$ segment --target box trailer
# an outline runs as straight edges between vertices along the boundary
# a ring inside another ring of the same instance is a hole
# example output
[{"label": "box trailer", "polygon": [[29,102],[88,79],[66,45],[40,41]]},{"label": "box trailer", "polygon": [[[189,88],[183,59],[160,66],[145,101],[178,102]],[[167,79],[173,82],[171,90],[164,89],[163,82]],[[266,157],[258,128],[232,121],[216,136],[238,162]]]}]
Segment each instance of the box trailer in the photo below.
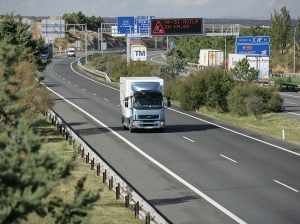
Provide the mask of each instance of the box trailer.
[{"label": "box trailer", "polygon": [[224,64],[224,52],[219,50],[205,49],[201,49],[199,55],[198,66],[199,68],[211,66],[220,66]]},{"label": "box trailer", "polygon": [[244,58],[245,58],[248,60],[250,67],[252,67],[258,70],[259,70],[258,77],[259,80],[269,80],[270,61],[270,57],[265,55],[257,55],[237,54],[229,54],[227,60],[226,64],[226,68],[228,71],[232,68],[240,61]]}]

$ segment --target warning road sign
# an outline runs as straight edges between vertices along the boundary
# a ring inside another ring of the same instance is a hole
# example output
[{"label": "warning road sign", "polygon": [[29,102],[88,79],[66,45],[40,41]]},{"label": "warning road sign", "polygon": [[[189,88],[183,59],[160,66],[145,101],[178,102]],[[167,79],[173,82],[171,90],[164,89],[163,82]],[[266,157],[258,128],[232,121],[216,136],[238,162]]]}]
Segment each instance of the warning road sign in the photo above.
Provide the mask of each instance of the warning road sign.
[{"label": "warning road sign", "polygon": [[152,33],[155,34],[165,34],[165,31],[160,21],[158,20],[156,24],[153,29]]}]

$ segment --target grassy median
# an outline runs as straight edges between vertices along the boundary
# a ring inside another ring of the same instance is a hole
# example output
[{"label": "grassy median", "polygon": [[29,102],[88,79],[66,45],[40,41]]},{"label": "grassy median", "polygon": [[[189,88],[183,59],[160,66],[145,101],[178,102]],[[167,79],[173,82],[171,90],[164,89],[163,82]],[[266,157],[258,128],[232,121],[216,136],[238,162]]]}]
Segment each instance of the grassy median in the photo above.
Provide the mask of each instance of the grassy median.
[{"label": "grassy median", "polygon": [[[72,148],[65,139],[50,122],[45,119],[42,126],[38,130],[43,137],[43,141],[41,150],[50,150],[62,157],[68,158],[75,153],[77,157],[74,163],[75,168],[72,172],[71,180],[70,181],[58,184],[55,195],[63,197],[64,200],[69,201],[73,199],[74,191],[75,191],[74,187],[79,179],[84,176],[88,177],[85,184],[85,190],[100,188],[101,189],[100,198],[90,212],[92,216],[90,223],[112,224],[145,223],[145,220],[139,220],[135,219],[134,212],[130,209],[125,207],[123,199],[117,200],[115,192],[109,190],[107,185],[102,183],[102,178],[96,175],[96,171],[91,171],[89,164],[86,164],[84,159],[77,155],[77,151]],[[28,221],[21,222],[25,224],[55,223],[55,220],[49,216],[42,218],[35,214],[29,214]]]}]

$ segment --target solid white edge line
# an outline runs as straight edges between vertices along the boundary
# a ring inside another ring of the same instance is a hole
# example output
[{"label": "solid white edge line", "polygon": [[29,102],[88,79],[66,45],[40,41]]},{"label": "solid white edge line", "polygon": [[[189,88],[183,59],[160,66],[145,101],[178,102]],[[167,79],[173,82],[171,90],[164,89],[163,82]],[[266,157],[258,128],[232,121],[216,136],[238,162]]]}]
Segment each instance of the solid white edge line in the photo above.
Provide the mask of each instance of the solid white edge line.
[{"label": "solid white edge line", "polygon": [[299,191],[291,187],[276,180],[274,180],[275,182],[285,187],[290,189],[291,190],[296,191],[294,192],[299,192]]},{"label": "solid white edge line", "polygon": [[300,116],[300,114],[295,113],[291,112],[285,112],[287,113],[295,115]]},{"label": "solid white edge line", "polygon": [[280,95],[284,95],[297,98],[300,98],[300,96],[296,96],[282,93],[280,93]]},{"label": "solid white edge line", "polygon": [[235,163],[239,163],[238,162],[232,159],[221,154],[220,153],[221,156]]},{"label": "solid white edge line", "polygon": [[215,126],[220,128],[231,132],[245,137],[251,139],[265,144],[290,153],[294,154],[298,156],[300,156],[300,154],[284,148],[267,142],[255,138],[242,133],[240,133],[236,131],[230,129],[213,123],[202,119],[185,113],[180,111],[175,110],[171,108],[166,107],[166,109],[172,110],[173,111],[184,115],[201,121],[205,123],[207,123]]},{"label": "solid white edge line", "polygon": [[194,142],[192,143],[196,142],[184,136],[182,137],[186,139],[189,141]]},{"label": "solid white edge line", "polygon": [[103,123],[73,103],[68,100],[45,85],[46,88],[61,98],[65,101],[79,110],[88,116],[96,122],[111,132],[130,146],[142,155],[156,165],[183,184],[189,188],[207,201],[214,206],[227,215],[237,222],[243,224],[247,224],[243,220],[238,217],[222,206],[218,203],[190,184],[176,174],[151,157],[121,135],[114,131]]}]

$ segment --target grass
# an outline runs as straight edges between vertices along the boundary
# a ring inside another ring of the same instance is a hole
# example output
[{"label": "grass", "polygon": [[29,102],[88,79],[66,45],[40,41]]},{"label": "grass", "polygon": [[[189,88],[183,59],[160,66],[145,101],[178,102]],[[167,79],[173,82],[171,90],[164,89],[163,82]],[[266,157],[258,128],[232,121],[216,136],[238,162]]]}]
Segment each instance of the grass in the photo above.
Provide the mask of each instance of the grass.
[{"label": "grass", "polygon": [[282,129],[285,133],[285,141],[295,144],[300,145],[300,121],[293,119],[287,118],[281,115],[273,113],[264,114],[262,120],[256,120],[253,116],[245,117],[235,117],[228,114],[213,112],[209,112],[203,108],[196,112],[224,121],[247,129],[255,131],[259,133],[273,137],[278,139],[282,139]]},{"label": "grass", "polygon": [[[77,155],[77,150],[74,150],[56,129],[56,128],[45,119],[43,125],[38,130],[43,137],[41,150],[50,150],[59,155],[68,159],[75,153],[77,156],[75,162],[74,161],[75,168],[72,172],[72,178],[67,182],[64,181],[58,185],[56,191],[54,194],[61,197],[66,201],[72,200],[75,191],[74,187],[79,179],[84,176],[88,177],[85,184],[85,190],[100,188],[101,189],[100,198],[95,204],[90,213],[92,215],[90,223],[113,224],[125,224],[129,223],[136,224],[145,222],[145,220],[139,220],[135,219],[133,211],[128,208],[125,208],[125,203],[122,199],[118,200],[116,198],[115,192],[109,190],[107,185],[102,183],[102,178],[98,177],[95,171],[91,171],[89,164],[86,164],[84,159]],[[51,216],[47,216],[43,219],[34,213],[33,213],[28,216],[28,220],[21,223],[26,224],[55,223],[55,220]]]}]

